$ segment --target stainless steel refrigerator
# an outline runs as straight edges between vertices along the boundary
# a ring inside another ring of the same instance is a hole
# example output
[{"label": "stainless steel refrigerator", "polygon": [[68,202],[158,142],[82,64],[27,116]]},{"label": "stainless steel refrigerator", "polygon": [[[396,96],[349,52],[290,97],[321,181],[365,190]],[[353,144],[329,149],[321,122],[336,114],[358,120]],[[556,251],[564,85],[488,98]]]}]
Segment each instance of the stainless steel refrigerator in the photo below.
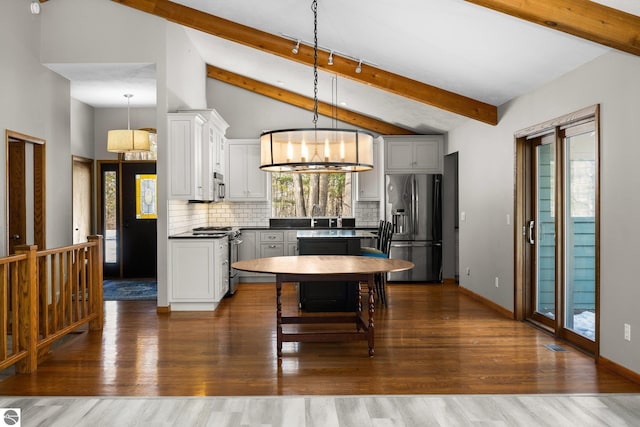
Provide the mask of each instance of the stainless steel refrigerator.
[{"label": "stainless steel refrigerator", "polygon": [[388,281],[406,281],[441,282],[442,259],[442,174],[390,174],[385,176],[385,218],[393,224],[393,235],[390,252],[390,258],[410,260],[416,266],[411,270],[389,274]]}]

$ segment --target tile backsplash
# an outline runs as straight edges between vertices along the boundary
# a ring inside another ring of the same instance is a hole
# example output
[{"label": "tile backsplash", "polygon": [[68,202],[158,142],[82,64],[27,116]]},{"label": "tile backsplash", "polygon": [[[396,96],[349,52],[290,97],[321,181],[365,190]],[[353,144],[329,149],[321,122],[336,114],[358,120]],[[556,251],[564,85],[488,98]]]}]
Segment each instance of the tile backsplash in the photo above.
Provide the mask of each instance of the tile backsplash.
[{"label": "tile backsplash", "polygon": [[270,214],[270,202],[222,202],[211,205],[209,211],[209,224],[213,226],[268,226]]},{"label": "tile backsplash", "polygon": [[[204,203],[191,203],[181,200],[169,200],[168,205],[169,209],[168,226],[170,235],[186,232],[196,227],[207,226],[236,226],[240,227],[261,226],[268,226],[271,213],[271,207],[269,202],[225,202],[208,204]],[[379,202],[354,202],[354,209],[357,227],[377,227],[379,218]]]},{"label": "tile backsplash", "polygon": [[168,234],[172,235],[189,231],[194,228],[208,225],[209,209],[209,205],[201,203],[189,203],[183,200],[168,200]]}]

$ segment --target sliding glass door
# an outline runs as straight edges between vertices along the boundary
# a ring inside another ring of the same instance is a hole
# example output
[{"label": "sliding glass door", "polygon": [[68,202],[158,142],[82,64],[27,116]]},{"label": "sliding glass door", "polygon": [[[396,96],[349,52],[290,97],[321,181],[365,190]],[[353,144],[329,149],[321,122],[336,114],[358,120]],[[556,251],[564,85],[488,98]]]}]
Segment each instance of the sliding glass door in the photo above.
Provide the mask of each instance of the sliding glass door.
[{"label": "sliding glass door", "polygon": [[564,152],[565,157],[564,168],[565,177],[564,202],[564,267],[563,308],[565,313],[563,327],[567,330],[591,340],[595,339],[596,297],[596,209],[597,205],[596,182],[597,173],[595,132],[593,126],[582,126],[566,130],[564,137]]},{"label": "sliding glass door", "polygon": [[561,124],[561,119],[551,122],[555,125],[543,131],[538,129],[536,135],[520,137],[517,141],[518,170],[517,177],[517,207],[522,233],[516,236],[517,259],[522,260],[515,266],[521,275],[516,285],[516,317],[529,320],[588,351],[596,353],[598,346],[598,205],[598,156],[597,115],[594,111],[593,117]]},{"label": "sliding glass door", "polygon": [[533,286],[532,291],[532,309],[530,315],[533,319],[552,328],[556,318],[556,285],[555,281],[556,271],[556,215],[555,210],[556,152],[555,135],[548,135],[534,142],[533,170],[535,181],[533,196],[534,215],[527,225],[528,241],[533,249],[534,263],[533,276],[531,282]]}]

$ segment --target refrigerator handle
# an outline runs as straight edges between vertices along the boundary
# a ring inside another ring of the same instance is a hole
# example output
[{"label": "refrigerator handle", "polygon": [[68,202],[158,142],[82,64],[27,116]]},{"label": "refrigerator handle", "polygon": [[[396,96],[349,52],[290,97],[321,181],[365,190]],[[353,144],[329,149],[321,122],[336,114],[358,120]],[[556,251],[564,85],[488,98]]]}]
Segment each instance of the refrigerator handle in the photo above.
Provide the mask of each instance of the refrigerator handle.
[{"label": "refrigerator handle", "polygon": [[414,174],[412,177],[412,233],[415,237],[419,232],[418,227],[418,201],[417,182]]}]

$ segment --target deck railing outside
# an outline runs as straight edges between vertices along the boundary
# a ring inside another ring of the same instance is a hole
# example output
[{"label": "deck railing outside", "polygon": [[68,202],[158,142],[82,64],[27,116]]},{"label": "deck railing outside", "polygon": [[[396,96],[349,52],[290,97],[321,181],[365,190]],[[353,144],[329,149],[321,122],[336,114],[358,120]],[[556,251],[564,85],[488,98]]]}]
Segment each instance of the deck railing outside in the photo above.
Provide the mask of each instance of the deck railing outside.
[{"label": "deck railing outside", "polygon": [[60,248],[38,251],[36,246],[24,245],[17,248],[15,255],[0,258],[0,370],[15,365],[17,373],[29,373],[37,370],[38,354],[45,354],[53,343],[67,334],[88,323],[90,330],[101,330],[103,325],[102,252],[102,236],[89,236],[88,242]]}]

